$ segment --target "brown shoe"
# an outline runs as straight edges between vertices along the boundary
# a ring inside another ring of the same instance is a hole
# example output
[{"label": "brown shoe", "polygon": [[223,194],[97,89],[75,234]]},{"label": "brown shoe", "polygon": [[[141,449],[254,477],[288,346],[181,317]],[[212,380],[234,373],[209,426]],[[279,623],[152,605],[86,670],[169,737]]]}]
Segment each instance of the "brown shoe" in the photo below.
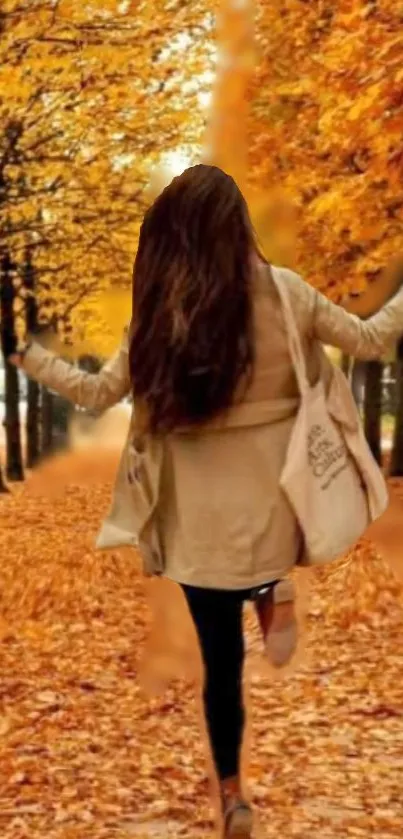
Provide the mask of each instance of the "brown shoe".
[{"label": "brown shoe", "polygon": [[252,839],[253,819],[251,807],[246,803],[242,801],[238,801],[231,804],[224,813],[224,839]]},{"label": "brown shoe", "polygon": [[248,803],[243,799],[240,786],[240,782],[238,777],[233,777],[221,782],[221,796],[223,813],[224,829],[223,839],[251,839],[252,835],[253,821],[252,809]]},{"label": "brown shoe", "polygon": [[256,599],[256,608],[265,643],[266,654],[271,664],[276,668],[280,668],[288,664],[296,651],[298,638],[298,628],[295,610],[295,587],[290,579],[282,579]]}]

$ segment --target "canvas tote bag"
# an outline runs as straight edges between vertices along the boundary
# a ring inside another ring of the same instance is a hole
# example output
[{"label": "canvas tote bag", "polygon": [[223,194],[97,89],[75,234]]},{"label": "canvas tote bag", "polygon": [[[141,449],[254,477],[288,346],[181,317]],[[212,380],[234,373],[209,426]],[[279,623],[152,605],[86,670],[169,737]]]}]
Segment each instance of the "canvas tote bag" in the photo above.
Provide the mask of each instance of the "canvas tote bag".
[{"label": "canvas tote bag", "polygon": [[332,561],[347,552],[363,534],[369,525],[384,512],[388,504],[388,494],[384,478],[367,444],[351,391],[342,371],[334,366],[330,390],[327,395],[322,377],[313,387],[309,383],[302,345],[286,286],[280,272],[272,267],[272,274],[282,305],[290,353],[300,392],[301,402],[293,430],[280,483],[296,515],[304,537],[305,549],[302,564],[319,565]]}]

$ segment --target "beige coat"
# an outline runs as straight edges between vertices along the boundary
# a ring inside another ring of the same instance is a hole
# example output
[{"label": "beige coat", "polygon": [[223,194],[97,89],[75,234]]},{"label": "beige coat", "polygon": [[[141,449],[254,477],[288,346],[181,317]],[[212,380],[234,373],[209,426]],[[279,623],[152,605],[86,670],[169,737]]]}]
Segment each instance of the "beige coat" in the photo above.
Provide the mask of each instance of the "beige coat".
[{"label": "beige coat", "polygon": [[[161,438],[137,434],[134,412],[118,470],[110,512],[100,531],[96,545],[102,549],[129,545],[140,546],[146,574],[162,574],[178,582],[208,587],[240,589],[272,581],[286,574],[299,559],[301,537],[295,518],[278,484],[299,400],[297,386],[289,355],[281,307],[268,268],[262,268],[255,286],[256,363],[253,381],[243,402],[232,409],[226,418],[192,432],[183,431]],[[290,270],[282,269],[282,276],[289,290],[312,382],[331,369],[323,354],[322,344],[332,345],[357,358],[368,359],[379,357],[397,341],[403,331],[403,290],[379,314],[364,322],[330,302]],[[40,382],[87,409],[106,410],[130,392],[128,357],[128,339],[126,331],[119,351],[98,374],[89,374],[72,366],[35,344],[26,352],[24,370]]]}]

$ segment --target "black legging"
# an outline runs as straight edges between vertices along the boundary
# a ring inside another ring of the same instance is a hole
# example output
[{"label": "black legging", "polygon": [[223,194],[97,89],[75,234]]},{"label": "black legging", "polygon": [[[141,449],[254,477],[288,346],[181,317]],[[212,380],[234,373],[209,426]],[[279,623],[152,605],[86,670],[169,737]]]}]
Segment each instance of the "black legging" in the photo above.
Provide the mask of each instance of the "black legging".
[{"label": "black legging", "polygon": [[182,586],[197,631],[205,669],[205,679],[203,696],[206,719],[214,759],[218,775],[221,780],[237,775],[239,768],[239,761],[244,729],[245,716],[242,687],[242,675],[244,659],[244,643],[242,622],[243,604],[244,600],[255,596],[260,590],[226,591]]}]

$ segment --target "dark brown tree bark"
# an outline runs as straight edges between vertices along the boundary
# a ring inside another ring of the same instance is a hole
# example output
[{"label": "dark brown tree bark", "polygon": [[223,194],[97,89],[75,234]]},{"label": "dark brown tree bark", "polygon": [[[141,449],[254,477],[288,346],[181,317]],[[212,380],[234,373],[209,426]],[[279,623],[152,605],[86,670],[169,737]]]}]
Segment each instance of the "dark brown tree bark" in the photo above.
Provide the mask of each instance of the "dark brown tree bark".
[{"label": "dark brown tree bark", "polygon": [[40,407],[39,403],[40,391],[38,384],[33,379],[28,379],[27,388],[27,403],[26,426],[26,464],[27,468],[32,469],[37,464],[40,457],[40,439],[39,435],[40,415]]},{"label": "dark brown tree bark", "polygon": [[9,490],[5,482],[3,473],[3,469],[0,463],[0,494],[4,494],[9,492]]},{"label": "dark brown tree bark", "polygon": [[44,387],[41,387],[41,457],[46,457],[52,454],[53,450],[53,394]]},{"label": "dark brown tree bark", "polygon": [[[5,359],[5,415],[6,449],[6,474],[8,479],[14,481],[24,481],[23,458],[22,451],[19,406],[19,381],[17,369]],[[0,300],[1,328],[9,335],[15,334],[14,308],[15,291],[12,274],[13,267],[9,256],[6,252],[1,259],[0,274]]]},{"label": "dark brown tree bark", "polygon": [[353,396],[358,407],[362,410],[364,401],[365,385],[366,371],[365,363],[360,361],[354,360],[352,366],[351,385]]},{"label": "dark brown tree bark", "polygon": [[396,406],[394,432],[393,442],[389,474],[393,477],[403,477],[403,338],[399,343],[397,351],[396,374]]},{"label": "dark brown tree bark", "polygon": [[23,460],[21,438],[21,429],[19,411],[20,389],[17,368],[5,361],[5,382],[6,404],[5,419],[6,441],[6,473],[8,480],[15,481],[24,481]]},{"label": "dark brown tree bark", "polygon": [[[40,454],[40,439],[39,435],[40,413],[39,399],[40,391],[38,384],[34,380],[28,379],[27,394],[26,437],[26,464],[28,468],[33,468],[39,460]],[[25,256],[23,276],[24,287],[27,293],[25,309],[26,325],[27,334],[35,334],[38,324],[38,309],[35,294],[35,270],[32,259],[32,249],[28,246],[25,252]]]},{"label": "dark brown tree bark", "polygon": [[370,361],[366,363],[365,389],[364,406],[364,425],[366,437],[372,452],[377,462],[381,464],[382,458],[381,437],[382,397],[382,380],[383,364],[379,361]]},{"label": "dark brown tree bark", "polygon": [[350,356],[344,353],[343,353],[341,357],[341,368],[344,374],[348,377],[350,372],[351,366],[351,361]]}]

